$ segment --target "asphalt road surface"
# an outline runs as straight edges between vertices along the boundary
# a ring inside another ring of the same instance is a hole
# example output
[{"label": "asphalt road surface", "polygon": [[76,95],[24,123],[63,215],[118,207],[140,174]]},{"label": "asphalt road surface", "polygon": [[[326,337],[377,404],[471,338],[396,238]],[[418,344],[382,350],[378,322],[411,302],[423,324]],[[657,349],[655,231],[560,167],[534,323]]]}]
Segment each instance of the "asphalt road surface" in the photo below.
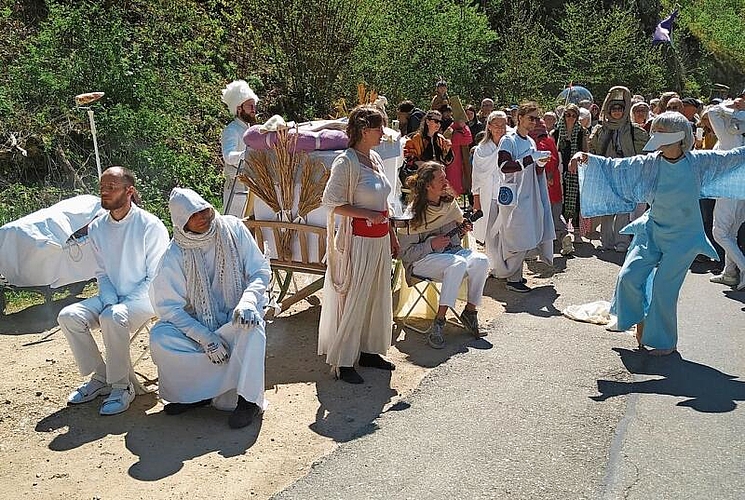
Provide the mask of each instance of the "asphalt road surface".
[{"label": "asphalt road surface", "polygon": [[512,498],[581,499],[745,498],[745,411],[738,406],[745,398],[745,359],[743,355],[745,339],[745,293],[709,283],[709,273],[691,273],[685,282],[679,306],[679,354],[657,359],[636,350],[632,334],[608,332],[598,326],[570,321],[559,314],[566,306],[610,298],[620,258],[579,249],[579,258],[556,261],[557,268],[567,267],[529,294],[521,295],[506,291],[503,283],[490,279],[484,292],[505,304],[506,313],[489,326],[489,336],[462,346],[448,346],[453,355],[429,374],[417,391],[359,432],[359,436],[314,465],[311,473],[275,497],[279,499],[483,499]]}]

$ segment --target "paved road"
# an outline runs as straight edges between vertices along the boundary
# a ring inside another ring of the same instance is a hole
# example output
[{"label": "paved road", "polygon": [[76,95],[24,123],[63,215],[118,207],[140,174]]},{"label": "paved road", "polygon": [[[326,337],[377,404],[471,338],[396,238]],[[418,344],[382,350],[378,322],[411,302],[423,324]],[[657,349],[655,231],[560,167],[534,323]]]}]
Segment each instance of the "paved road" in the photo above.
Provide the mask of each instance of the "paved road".
[{"label": "paved road", "polygon": [[734,377],[745,375],[743,351],[745,293],[722,294],[723,286],[709,284],[707,274],[692,274],[685,283],[680,310],[681,357],[657,360],[634,351],[635,342],[630,334],[610,333],[597,326],[572,322],[557,314],[565,306],[609,297],[618,266],[587,255],[567,262],[567,270],[546,281],[546,285],[525,296],[505,292],[503,284],[490,280],[485,292],[505,304],[507,311],[492,325],[486,341],[474,341],[432,372],[414,394],[359,432],[361,437],[345,444],[314,466],[310,474],[275,497],[279,499],[392,498],[408,499],[567,498],[745,498],[743,472],[745,412],[736,406],[745,399],[744,383]]}]

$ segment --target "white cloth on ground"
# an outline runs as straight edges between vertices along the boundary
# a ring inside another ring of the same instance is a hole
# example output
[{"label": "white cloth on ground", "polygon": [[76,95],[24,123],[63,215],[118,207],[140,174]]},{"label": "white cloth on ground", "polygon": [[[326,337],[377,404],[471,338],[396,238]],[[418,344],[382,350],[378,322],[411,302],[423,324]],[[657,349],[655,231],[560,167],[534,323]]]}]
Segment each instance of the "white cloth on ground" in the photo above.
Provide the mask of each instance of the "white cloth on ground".
[{"label": "white cloth on ground", "polygon": [[[231,324],[234,310],[243,300],[252,303],[261,311],[267,302],[266,291],[271,275],[271,269],[245,225],[236,217],[216,215],[226,227],[234,242],[240,261],[234,267],[241,270],[240,280],[243,291],[239,301],[234,295],[227,303],[222,283],[217,277],[221,273],[233,273],[230,269],[218,268],[217,246],[213,241],[205,240],[198,250],[202,252],[206,275],[210,282],[209,292],[214,302],[214,323],[220,326],[213,332],[198,319],[194,302],[197,298],[189,295],[196,293],[187,279],[184,250],[173,239],[164,255],[152,288],[151,299],[160,319],[151,331],[151,346],[154,361],[158,368],[161,396],[171,402],[193,402],[214,397],[213,405],[229,409],[237,400],[234,392],[265,409],[266,405],[263,394],[264,376],[265,334],[262,324],[247,330]],[[183,227],[191,214],[201,210],[206,202],[192,190],[180,190],[182,206],[177,208],[172,194],[171,210],[174,226]],[[227,344],[232,353],[227,363],[213,365],[200,346],[204,339],[219,337]],[[225,233],[215,231],[215,237]]]},{"label": "white cloth on ground", "polygon": [[612,322],[614,317],[610,312],[611,303],[602,299],[594,302],[578,305],[571,305],[566,307],[562,312],[563,315],[573,320],[578,321],[602,325],[606,325]]}]

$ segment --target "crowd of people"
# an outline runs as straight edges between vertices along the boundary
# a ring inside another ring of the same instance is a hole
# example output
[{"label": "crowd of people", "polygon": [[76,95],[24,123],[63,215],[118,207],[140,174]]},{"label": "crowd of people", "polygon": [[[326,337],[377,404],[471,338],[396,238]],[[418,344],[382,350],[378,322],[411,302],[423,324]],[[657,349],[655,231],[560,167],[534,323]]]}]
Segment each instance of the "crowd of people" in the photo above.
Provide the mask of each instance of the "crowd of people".
[{"label": "crowd of people", "polygon": [[[405,137],[404,162],[398,179],[388,179],[375,148],[381,141],[388,118],[378,106],[360,105],[350,112],[346,125],[348,148],[334,159],[321,202],[328,210],[327,262],[317,348],[340,380],[354,385],[365,382],[354,365],[394,371],[395,365],[385,358],[391,344],[393,316],[391,284],[392,258],[400,259],[408,284],[427,279],[441,283],[438,306],[426,339],[431,348],[444,348],[445,313],[454,309],[461,284],[467,279],[465,307],[457,314],[464,327],[477,337],[485,334],[477,317],[488,277],[505,281],[506,289],[520,294],[532,291],[523,275],[525,259],[536,258],[551,265],[556,253],[569,257],[584,237],[600,238],[600,250],[627,253],[618,277],[612,307],[621,331],[635,326],[639,344],[662,356],[677,349],[676,302],[685,275],[693,260],[723,259],[723,267],[710,281],[745,289],[745,258],[738,234],[745,216],[745,95],[703,106],[698,100],[667,92],[648,102],[621,86],[612,87],[599,107],[594,102],[565,103],[545,112],[532,100],[498,110],[490,97],[482,100],[479,109],[448,95],[446,82],[440,81],[428,111],[404,100],[397,108],[398,127]],[[157,316],[149,337],[166,414],[175,415],[208,404],[231,412],[227,422],[233,429],[248,426],[264,409],[265,310],[271,267],[240,218],[220,214],[199,194],[187,188],[174,188],[169,200],[173,238],[159,219],[140,208],[134,173],[122,167],[110,167],[100,179],[101,206],[107,212],[90,224],[89,233],[97,260],[98,295],[64,308],[57,317],[80,371],[88,380],[69,395],[68,404],[82,404],[106,395],[99,412],[107,416],[127,411],[136,394],[129,354],[129,333]],[[222,135],[227,184],[231,184],[245,149],[241,136],[256,119],[257,96],[243,80],[227,85],[222,96],[235,118]],[[399,181],[407,208],[403,228],[393,223],[389,197]],[[101,353],[90,331],[100,326],[106,356]],[[484,251],[467,244],[471,230]],[[467,204],[470,212],[484,214],[477,221],[463,214]],[[225,204],[233,200],[232,185],[225,193]],[[722,254],[711,244],[719,241]]]}]

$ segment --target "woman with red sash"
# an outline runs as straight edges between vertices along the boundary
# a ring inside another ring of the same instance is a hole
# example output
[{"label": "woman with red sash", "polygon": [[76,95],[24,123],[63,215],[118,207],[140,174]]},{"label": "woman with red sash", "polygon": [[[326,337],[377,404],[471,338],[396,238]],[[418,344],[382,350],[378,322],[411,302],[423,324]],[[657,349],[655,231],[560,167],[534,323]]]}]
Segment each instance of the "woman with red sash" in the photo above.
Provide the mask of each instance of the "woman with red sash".
[{"label": "woman with red sash", "polygon": [[[329,209],[327,268],[323,292],[323,304],[320,319],[318,353],[326,356],[326,362],[335,369],[337,377],[348,383],[359,384],[365,382],[353,366],[359,360],[359,366],[393,370],[396,366],[383,358],[391,344],[392,333],[391,256],[398,253],[398,241],[393,228],[388,219],[389,208],[387,200],[392,188],[384,173],[382,159],[372,148],[379,144],[383,134],[384,115],[376,108],[371,106],[358,106],[350,113],[347,129],[350,147],[334,160],[322,200]],[[335,215],[340,216],[335,235],[333,230]]]}]

